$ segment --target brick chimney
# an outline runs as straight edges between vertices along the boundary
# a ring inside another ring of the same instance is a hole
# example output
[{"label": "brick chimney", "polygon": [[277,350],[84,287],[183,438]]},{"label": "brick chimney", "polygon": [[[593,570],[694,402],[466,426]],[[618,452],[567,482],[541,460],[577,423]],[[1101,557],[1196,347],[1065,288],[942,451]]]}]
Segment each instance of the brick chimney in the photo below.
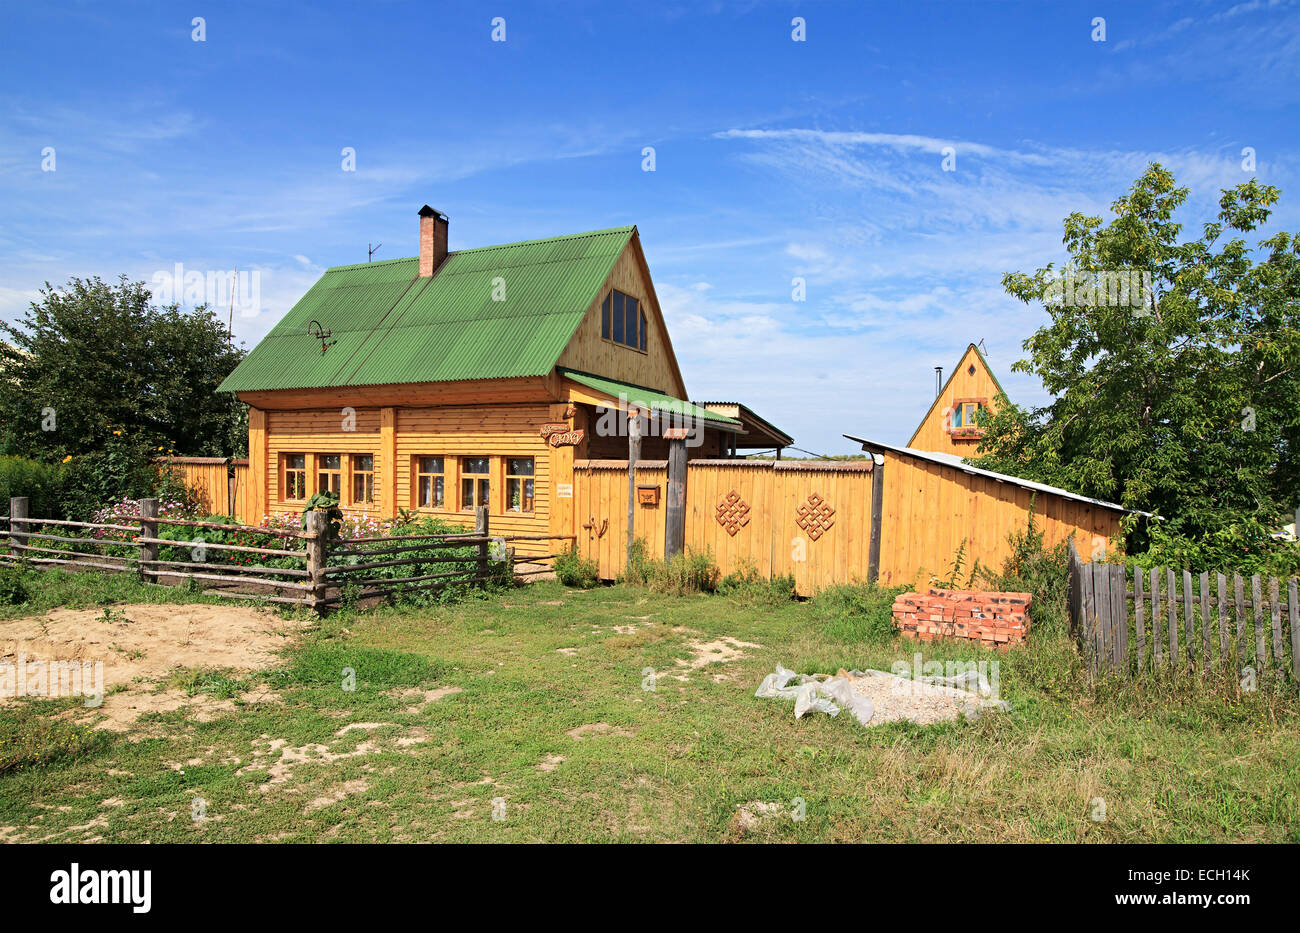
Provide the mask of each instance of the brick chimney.
[{"label": "brick chimney", "polygon": [[419,210],[420,224],[419,249],[419,277],[431,277],[448,255],[448,231],[449,221],[446,215],[426,205]]}]

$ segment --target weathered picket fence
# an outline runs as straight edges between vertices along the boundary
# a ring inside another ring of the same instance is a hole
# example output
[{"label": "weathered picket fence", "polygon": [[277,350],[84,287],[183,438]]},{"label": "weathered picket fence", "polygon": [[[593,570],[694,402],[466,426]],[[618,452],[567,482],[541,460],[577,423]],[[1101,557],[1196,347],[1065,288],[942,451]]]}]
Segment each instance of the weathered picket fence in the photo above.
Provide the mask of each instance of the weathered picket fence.
[{"label": "weathered picket fence", "polygon": [[1225,573],[1178,571],[1167,568],[1144,568],[1116,563],[1083,563],[1071,540],[1069,558],[1069,597],[1071,622],[1093,672],[1112,672],[1124,676],[1146,672],[1191,673],[1215,670],[1236,671],[1251,665],[1259,676],[1300,679],[1300,601],[1297,597],[1297,580],[1232,575],[1231,586]]},{"label": "weathered picket fence", "polygon": [[[0,552],[0,561],[37,567],[137,573],[142,581],[198,584],[203,594],[290,604],[321,611],[346,601],[357,602],[402,594],[436,591],[454,585],[505,581],[550,572],[548,561],[559,555],[528,556],[523,567],[514,567],[512,543],[547,539],[555,536],[490,536],[487,508],[479,508],[473,532],[329,540],[325,512],[307,512],[305,530],[299,531],[159,517],[157,499],[140,499],[140,517],[127,523],[81,522],[30,517],[26,497],[11,498],[9,515],[0,517],[8,544]],[[284,542],[278,547],[202,540],[205,528],[232,536],[271,536]],[[194,528],[193,541],[160,537],[161,526]],[[396,577],[384,572],[401,566],[411,573]],[[190,551],[190,560],[176,559],[176,551]],[[209,551],[225,560],[208,559]],[[50,534],[65,528],[71,533]]]}]

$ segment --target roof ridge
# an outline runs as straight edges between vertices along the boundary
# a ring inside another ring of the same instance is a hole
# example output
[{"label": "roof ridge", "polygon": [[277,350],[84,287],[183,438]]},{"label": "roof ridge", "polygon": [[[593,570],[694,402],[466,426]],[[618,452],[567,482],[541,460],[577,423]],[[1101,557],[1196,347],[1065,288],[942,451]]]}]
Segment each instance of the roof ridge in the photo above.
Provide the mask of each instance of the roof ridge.
[{"label": "roof ridge", "polygon": [[[447,252],[449,257],[464,253],[474,253],[566,240],[609,235],[615,233],[630,232],[636,229],[634,225],[623,226],[561,235],[460,249]],[[394,258],[387,260],[348,264],[328,267],[325,273],[362,268],[373,268],[377,266],[390,265],[407,262],[417,262],[419,256]],[[547,262],[562,261],[572,261],[564,259],[547,260]],[[542,263],[529,263],[529,265],[537,265]]]},{"label": "roof ridge", "polygon": [[[453,317],[438,321],[441,326],[464,322],[489,320],[528,319],[540,317],[567,316],[574,312],[563,310],[544,310],[531,312],[526,315],[468,315],[464,317]],[[268,333],[263,339],[274,337],[296,337],[311,333],[309,328],[287,328],[276,333]],[[374,329],[372,325],[358,327],[336,326],[331,328],[335,334],[368,333]],[[391,330],[398,330],[409,327],[427,327],[428,323],[421,321],[409,321],[404,323],[400,322],[391,325]]]}]

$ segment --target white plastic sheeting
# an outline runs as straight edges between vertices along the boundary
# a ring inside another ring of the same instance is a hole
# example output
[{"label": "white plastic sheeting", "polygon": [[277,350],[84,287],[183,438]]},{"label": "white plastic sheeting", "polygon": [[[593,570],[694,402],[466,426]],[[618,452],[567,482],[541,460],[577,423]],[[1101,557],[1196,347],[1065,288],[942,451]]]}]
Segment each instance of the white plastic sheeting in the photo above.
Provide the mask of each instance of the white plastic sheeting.
[{"label": "white plastic sheeting", "polygon": [[810,711],[822,712],[834,717],[846,708],[863,726],[905,718],[923,724],[964,716],[973,720],[985,709],[1009,710],[1009,703],[994,698],[995,691],[980,671],[971,671],[951,676],[926,676],[913,679],[882,671],[840,671],[835,677],[799,675],[778,664],[775,672],[766,676],[755,693],[756,698],[795,700],[795,718],[801,718]]},{"label": "white plastic sheeting", "polygon": [[[843,677],[832,677],[822,681],[808,675],[798,675],[778,664],[775,672],[766,676],[755,693],[756,698],[795,699],[795,718],[801,718],[811,710],[825,713],[833,717],[838,716],[843,709],[847,709],[861,725],[867,725],[874,714],[874,706],[868,698],[855,694],[848,679]],[[797,676],[798,686],[789,685]]]}]

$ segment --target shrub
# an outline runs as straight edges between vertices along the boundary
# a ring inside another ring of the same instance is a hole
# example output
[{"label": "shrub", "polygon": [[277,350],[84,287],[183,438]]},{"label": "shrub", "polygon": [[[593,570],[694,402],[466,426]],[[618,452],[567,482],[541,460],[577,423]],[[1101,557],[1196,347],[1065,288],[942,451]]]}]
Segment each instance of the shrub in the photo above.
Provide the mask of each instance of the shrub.
[{"label": "shrub", "polygon": [[0,508],[7,514],[10,497],[25,497],[29,499],[28,512],[30,516],[45,518],[63,518],[62,502],[65,473],[64,467],[16,456],[0,456]]},{"label": "shrub", "polygon": [[0,605],[20,605],[26,603],[29,598],[29,593],[26,580],[26,570],[21,566],[7,563],[0,566]]},{"label": "shrub", "polygon": [[889,641],[899,634],[892,614],[893,602],[897,595],[908,590],[908,586],[884,587],[869,583],[851,583],[827,587],[815,595],[811,602],[812,613],[819,619],[826,634],[850,642],[876,642]]},{"label": "shrub", "polygon": [[171,502],[178,502],[189,518],[198,514],[197,497],[183,482],[178,471],[160,467],[151,459],[159,452],[142,437],[119,430],[113,432],[103,450],[68,458],[61,496],[62,510],[67,517],[76,520],[87,520],[107,504],[149,497],[156,497]]},{"label": "shrub", "polygon": [[594,560],[582,558],[576,546],[556,557],[552,565],[557,578],[563,585],[587,589],[595,586],[598,581],[598,565]]},{"label": "shrub", "polygon": [[719,593],[730,597],[744,604],[755,605],[773,605],[791,601],[796,595],[796,581],[792,574],[770,578],[764,577],[750,559],[744,559],[737,570],[722,579],[717,588]]},{"label": "shrub", "polygon": [[[1165,567],[1197,571],[1206,570],[1285,577],[1300,575],[1300,543],[1273,537],[1274,529],[1254,519],[1247,519],[1200,533],[1195,539],[1169,530],[1166,522],[1152,520],[1146,522],[1147,547],[1143,553],[1125,556],[1124,561],[1146,568]],[[1128,516],[1125,526],[1132,528],[1138,523],[1139,516]]]},{"label": "shrub", "polygon": [[627,569],[621,578],[622,582],[643,586],[653,591],[677,595],[715,591],[720,573],[709,551],[701,553],[690,549],[667,560],[660,560],[647,557],[644,539],[636,539],[630,551]]},{"label": "shrub", "polygon": [[1029,685],[1057,697],[1064,697],[1077,693],[1083,684],[1083,664],[1070,631],[1068,608],[1068,544],[1063,542],[1050,549],[1044,547],[1044,534],[1036,528],[1034,513],[1031,509],[1026,529],[1008,534],[1011,551],[1000,571],[980,570],[979,583],[983,588],[1004,592],[1028,592],[1033,596],[1029,612],[1030,626],[1026,647],[1009,652],[1007,666]]}]

